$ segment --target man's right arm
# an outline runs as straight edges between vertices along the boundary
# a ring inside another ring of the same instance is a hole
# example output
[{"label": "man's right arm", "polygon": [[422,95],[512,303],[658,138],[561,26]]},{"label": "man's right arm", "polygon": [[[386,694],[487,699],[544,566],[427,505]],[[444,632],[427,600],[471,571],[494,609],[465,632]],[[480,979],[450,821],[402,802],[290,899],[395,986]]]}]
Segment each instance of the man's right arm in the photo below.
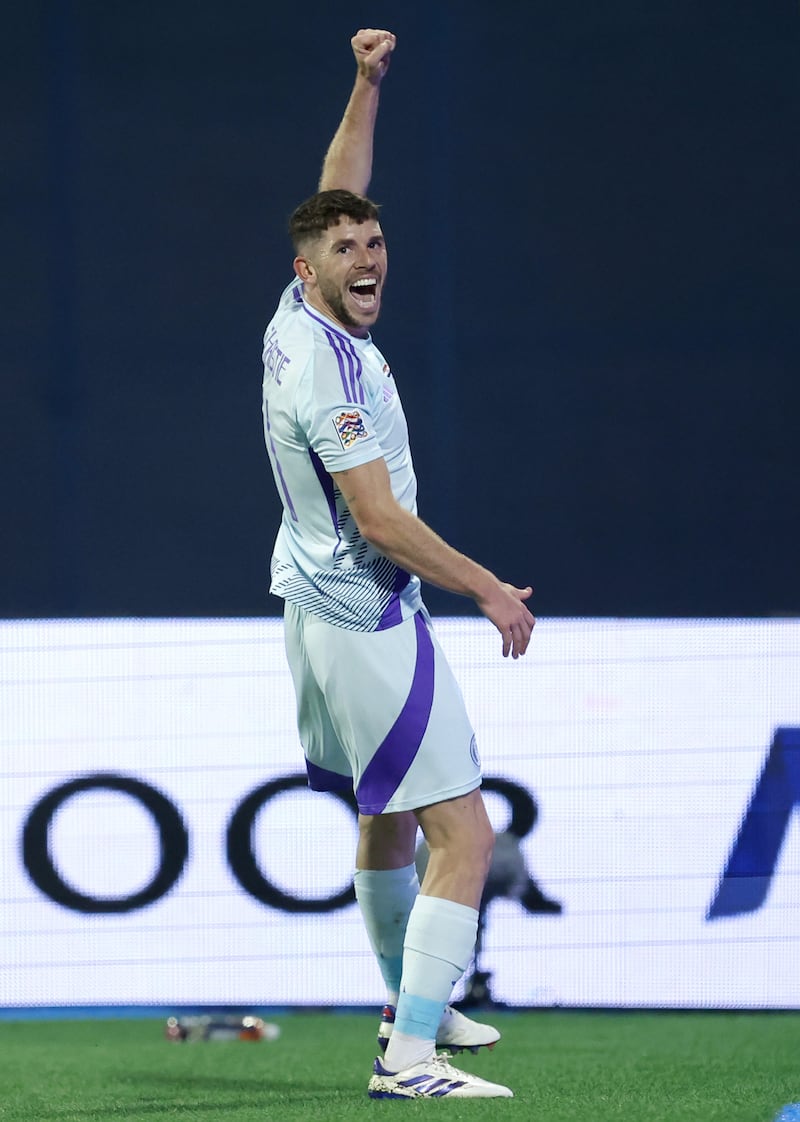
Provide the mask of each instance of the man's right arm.
[{"label": "man's right arm", "polygon": [[395,37],[390,31],[363,28],[352,38],[351,43],[357,66],[357,72],[353,88],[342,119],[326,153],[318,190],[345,189],[361,195],[366,194],[372,173],[374,131],[379,102],[380,84],[388,69],[391,54],[395,46]]}]

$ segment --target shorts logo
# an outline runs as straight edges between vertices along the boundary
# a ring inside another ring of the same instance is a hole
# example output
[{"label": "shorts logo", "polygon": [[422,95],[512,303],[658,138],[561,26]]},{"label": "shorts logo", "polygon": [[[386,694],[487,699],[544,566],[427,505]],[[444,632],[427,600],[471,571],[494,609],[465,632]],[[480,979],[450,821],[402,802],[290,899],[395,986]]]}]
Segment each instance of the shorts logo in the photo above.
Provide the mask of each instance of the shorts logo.
[{"label": "shorts logo", "polygon": [[470,745],[470,754],[472,761],[476,767],[480,767],[480,758],[477,746],[476,736],[473,734]]},{"label": "shorts logo", "polygon": [[333,421],[337,434],[344,449],[349,450],[358,440],[368,438],[369,434],[365,427],[361,414],[358,410],[343,412],[334,417]]}]

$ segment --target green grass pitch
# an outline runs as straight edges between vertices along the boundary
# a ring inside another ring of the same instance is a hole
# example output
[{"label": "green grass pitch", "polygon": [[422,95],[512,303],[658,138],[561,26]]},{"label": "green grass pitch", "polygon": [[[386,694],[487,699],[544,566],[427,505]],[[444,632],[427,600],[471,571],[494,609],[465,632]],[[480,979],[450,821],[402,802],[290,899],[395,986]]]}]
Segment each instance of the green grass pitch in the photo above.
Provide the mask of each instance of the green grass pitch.
[{"label": "green grass pitch", "polygon": [[340,1122],[395,1115],[477,1120],[509,1119],[566,1122],[770,1122],[783,1104],[800,1102],[800,1013],[497,1012],[490,1017],[504,1035],[493,1052],[458,1056],[456,1064],[514,1088],[514,1100],[371,1101],[365,1093],[374,1054],[378,1014],[317,1012],[274,1015],[262,1010],[263,1017],[280,1025],[282,1035],[275,1042],[173,1043],[164,1039],[164,1020],[0,1021],[0,1119],[4,1122],[157,1122],[162,1119],[195,1119],[204,1122],[288,1122],[313,1119]]}]

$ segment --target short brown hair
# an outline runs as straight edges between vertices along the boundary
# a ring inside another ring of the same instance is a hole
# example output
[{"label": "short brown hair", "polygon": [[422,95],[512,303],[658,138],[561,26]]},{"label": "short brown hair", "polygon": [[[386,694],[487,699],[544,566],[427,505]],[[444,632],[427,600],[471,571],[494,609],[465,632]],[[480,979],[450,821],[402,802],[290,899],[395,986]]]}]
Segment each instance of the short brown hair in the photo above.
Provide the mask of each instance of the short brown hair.
[{"label": "short brown hair", "polygon": [[349,218],[359,224],[369,220],[378,220],[380,206],[368,198],[346,190],[335,189],[318,192],[298,206],[291,216],[289,222],[289,233],[296,252],[300,252],[302,246],[319,237],[332,226],[336,225],[341,217]]}]

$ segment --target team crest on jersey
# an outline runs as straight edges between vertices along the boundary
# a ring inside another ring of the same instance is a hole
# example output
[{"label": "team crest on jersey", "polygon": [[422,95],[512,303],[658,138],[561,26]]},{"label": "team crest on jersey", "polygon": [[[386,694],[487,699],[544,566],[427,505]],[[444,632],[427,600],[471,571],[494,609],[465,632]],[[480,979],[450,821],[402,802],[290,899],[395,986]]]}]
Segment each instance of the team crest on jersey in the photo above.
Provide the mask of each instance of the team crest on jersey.
[{"label": "team crest on jersey", "polygon": [[370,435],[365,426],[360,411],[356,410],[350,410],[337,415],[332,419],[337,433],[344,449],[349,450],[358,440],[366,438]]}]

